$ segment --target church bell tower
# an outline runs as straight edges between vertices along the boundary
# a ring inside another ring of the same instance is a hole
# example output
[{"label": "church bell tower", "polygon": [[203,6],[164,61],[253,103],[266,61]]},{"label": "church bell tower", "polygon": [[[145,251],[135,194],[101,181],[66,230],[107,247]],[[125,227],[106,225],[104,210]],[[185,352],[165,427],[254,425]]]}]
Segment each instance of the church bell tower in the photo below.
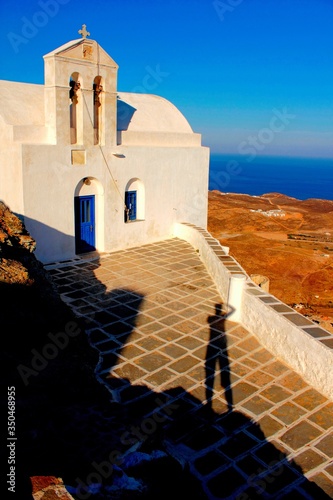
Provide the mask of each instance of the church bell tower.
[{"label": "church bell tower", "polygon": [[95,145],[104,145],[111,146],[116,145],[117,135],[116,111],[117,107],[117,76],[118,66],[115,62],[96,41],[86,38],[90,35],[84,24],[79,32],[81,38],[67,43],[44,56],[46,121],[51,141],[55,144],[74,145],[88,147]]}]

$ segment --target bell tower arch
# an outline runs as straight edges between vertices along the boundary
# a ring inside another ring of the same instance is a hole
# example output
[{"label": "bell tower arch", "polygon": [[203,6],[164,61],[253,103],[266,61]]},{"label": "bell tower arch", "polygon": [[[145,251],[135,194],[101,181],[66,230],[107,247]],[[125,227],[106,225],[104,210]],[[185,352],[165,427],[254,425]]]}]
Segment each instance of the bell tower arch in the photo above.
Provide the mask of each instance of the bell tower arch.
[{"label": "bell tower arch", "polygon": [[79,32],[82,38],[67,43],[44,56],[45,92],[45,113],[51,141],[56,144],[81,144],[87,147],[99,144],[104,144],[110,146],[117,145],[117,125],[116,121],[117,101],[117,78],[118,66],[115,62],[96,41],[87,39],[88,33],[84,24]]}]

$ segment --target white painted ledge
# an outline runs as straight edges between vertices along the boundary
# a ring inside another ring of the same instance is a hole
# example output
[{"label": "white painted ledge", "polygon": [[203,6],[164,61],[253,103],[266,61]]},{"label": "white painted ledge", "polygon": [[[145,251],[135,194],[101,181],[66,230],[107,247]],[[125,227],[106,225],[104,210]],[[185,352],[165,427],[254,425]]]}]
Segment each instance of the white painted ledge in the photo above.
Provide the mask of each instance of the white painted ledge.
[{"label": "white painted ledge", "polygon": [[333,399],[333,336],[327,331],[295,311],[272,295],[262,289],[253,282],[236,260],[228,255],[229,249],[223,246],[204,229],[188,223],[176,223],[174,227],[174,236],[187,241],[195,248],[214,282],[223,302],[229,306],[230,319],[241,323],[247,331],[255,335],[261,344],[275,356],[295,371],[310,385],[332,401]]}]

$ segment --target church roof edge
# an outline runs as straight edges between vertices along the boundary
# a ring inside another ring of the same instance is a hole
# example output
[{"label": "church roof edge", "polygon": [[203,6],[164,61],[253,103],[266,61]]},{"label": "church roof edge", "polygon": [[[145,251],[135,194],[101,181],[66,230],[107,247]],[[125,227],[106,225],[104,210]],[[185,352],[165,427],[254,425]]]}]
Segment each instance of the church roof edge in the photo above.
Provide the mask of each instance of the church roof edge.
[{"label": "church roof edge", "polygon": [[70,48],[77,46],[84,43],[98,43],[93,40],[89,39],[89,40],[82,38],[78,39],[76,39],[68,42],[48,53],[43,56],[44,58],[46,57],[50,57],[58,54],[69,49]]}]

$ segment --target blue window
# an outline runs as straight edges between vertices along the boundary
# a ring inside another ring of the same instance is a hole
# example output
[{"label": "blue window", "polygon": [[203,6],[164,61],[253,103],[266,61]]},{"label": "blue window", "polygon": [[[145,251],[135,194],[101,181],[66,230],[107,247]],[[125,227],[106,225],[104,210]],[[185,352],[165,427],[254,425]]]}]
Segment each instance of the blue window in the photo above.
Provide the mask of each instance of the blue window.
[{"label": "blue window", "polygon": [[137,191],[126,191],[125,194],[125,207],[126,205],[125,214],[125,222],[130,221],[136,220],[137,216]]}]

